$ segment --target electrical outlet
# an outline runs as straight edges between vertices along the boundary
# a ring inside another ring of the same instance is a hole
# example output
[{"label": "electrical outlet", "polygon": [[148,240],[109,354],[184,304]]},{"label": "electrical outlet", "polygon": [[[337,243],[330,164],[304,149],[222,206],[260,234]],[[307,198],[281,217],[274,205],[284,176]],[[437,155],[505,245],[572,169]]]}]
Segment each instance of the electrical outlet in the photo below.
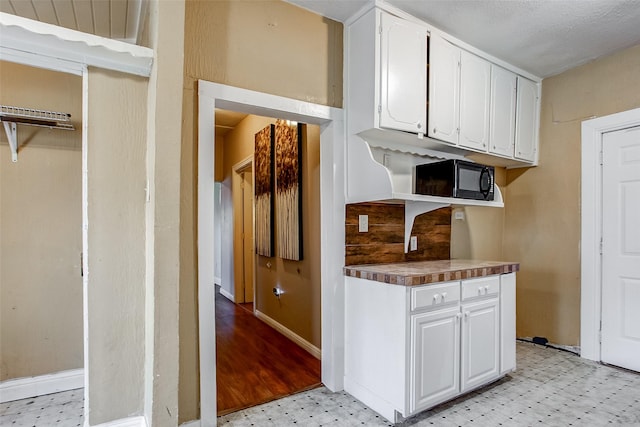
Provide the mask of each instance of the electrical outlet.
[{"label": "electrical outlet", "polygon": [[368,215],[359,215],[359,232],[368,232]]},{"label": "electrical outlet", "polygon": [[460,210],[456,210],[454,214],[454,219],[456,220],[460,220],[464,221],[465,217],[464,211]]},{"label": "electrical outlet", "polygon": [[410,239],[410,251],[416,251],[417,249],[417,236],[411,236]]}]

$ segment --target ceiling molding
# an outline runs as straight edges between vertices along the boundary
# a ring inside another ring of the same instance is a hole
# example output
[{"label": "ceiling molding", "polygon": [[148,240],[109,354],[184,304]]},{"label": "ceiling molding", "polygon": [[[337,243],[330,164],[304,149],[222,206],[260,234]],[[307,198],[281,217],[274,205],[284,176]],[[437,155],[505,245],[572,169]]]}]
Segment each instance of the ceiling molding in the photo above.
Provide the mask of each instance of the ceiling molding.
[{"label": "ceiling molding", "polygon": [[49,68],[53,65],[65,68],[68,72],[81,73],[84,66],[89,66],[107,69],[145,77],[149,77],[153,63],[154,53],[152,49],[85,33],[5,13],[0,13],[0,59],[35,66]]}]

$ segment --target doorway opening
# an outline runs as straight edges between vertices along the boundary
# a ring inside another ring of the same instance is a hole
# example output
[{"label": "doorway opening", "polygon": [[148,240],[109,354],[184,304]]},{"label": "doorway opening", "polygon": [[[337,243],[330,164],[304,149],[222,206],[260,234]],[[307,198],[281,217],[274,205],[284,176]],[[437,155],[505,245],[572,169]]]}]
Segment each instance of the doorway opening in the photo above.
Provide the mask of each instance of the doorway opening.
[{"label": "doorway opening", "polygon": [[234,228],[234,268],[235,276],[234,291],[236,303],[253,313],[254,309],[254,267],[255,263],[254,234],[254,189],[253,156],[233,166],[232,186],[233,204],[237,209],[237,214],[233,216]]},{"label": "doorway opening", "polygon": [[[343,389],[344,363],[344,316],[344,290],[340,285],[344,280],[342,269],[344,258],[344,142],[343,110],[339,109],[233,87],[200,80],[198,84],[198,204],[198,306],[199,312],[200,390],[201,426],[216,426],[216,370],[210,361],[215,360],[216,346],[214,338],[215,330],[215,297],[213,263],[201,261],[214,259],[215,248],[214,223],[217,215],[222,215],[226,225],[227,219],[223,213],[214,211],[213,188],[214,164],[220,155],[214,151],[215,107],[268,117],[273,117],[319,125],[320,135],[320,163],[319,167],[321,228],[326,231],[321,236],[320,252],[321,288],[321,326],[322,382],[329,390],[336,391]],[[229,274],[223,261],[221,275]],[[221,242],[223,254],[227,252],[225,242]],[[226,191],[223,186],[221,194]]]},{"label": "doorway opening", "polygon": [[[217,365],[217,415],[222,415],[319,386],[321,382],[320,342],[321,338],[320,311],[321,287],[320,260],[321,224],[319,211],[320,199],[320,127],[313,125],[292,125],[300,131],[299,170],[301,178],[299,205],[301,215],[303,258],[295,261],[286,260],[277,256],[277,251],[283,243],[279,237],[273,240],[275,251],[271,256],[258,255],[254,236],[256,227],[255,183],[257,167],[254,163],[256,135],[277,122],[275,118],[215,109],[216,135],[215,150],[224,160],[216,163],[214,174],[221,186],[220,214],[214,216],[214,230],[220,230],[221,245],[214,252],[222,256],[222,265],[231,265],[230,276],[223,272],[217,283],[215,302]],[[274,203],[273,218],[285,213]],[[278,236],[278,220],[272,222],[274,236]]]}]

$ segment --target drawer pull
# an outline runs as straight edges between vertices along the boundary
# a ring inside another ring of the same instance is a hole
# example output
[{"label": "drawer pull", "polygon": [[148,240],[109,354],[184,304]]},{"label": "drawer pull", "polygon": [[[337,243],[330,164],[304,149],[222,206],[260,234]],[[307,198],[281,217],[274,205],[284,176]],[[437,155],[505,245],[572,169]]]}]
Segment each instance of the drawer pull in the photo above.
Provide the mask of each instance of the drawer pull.
[{"label": "drawer pull", "polygon": [[437,304],[438,302],[439,295],[438,294],[434,294],[433,299],[434,304]]},{"label": "drawer pull", "polygon": [[489,286],[485,286],[484,289],[485,291],[485,295],[488,294],[489,288]]},{"label": "drawer pull", "polygon": [[444,292],[441,295],[441,302],[444,302],[446,297],[446,294],[448,293]]}]

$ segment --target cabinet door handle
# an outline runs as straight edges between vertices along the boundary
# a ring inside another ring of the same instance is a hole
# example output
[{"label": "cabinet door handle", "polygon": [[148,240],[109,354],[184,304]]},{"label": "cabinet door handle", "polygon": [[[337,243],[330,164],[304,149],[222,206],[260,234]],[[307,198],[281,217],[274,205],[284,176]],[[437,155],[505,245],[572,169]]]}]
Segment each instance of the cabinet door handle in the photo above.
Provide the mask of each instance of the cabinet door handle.
[{"label": "cabinet door handle", "polygon": [[456,318],[456,322],[459,322],[460,318],[461,320],[462,315],[461,313],[457,313],[455,317]]},{"label": "cabinet door handle", "polygon": [[438,294],[434,294],[433,299],[433,301],[436,305],[438,302],[439,295]]},{"label": "cabinet door handle", "polygon": [[485,289],[485,295],[488,294],[489,288],[489,286],[485,286],[484,291]]},{"label": "cabinet door handle", "polygon": [[483,289],[482,287],[478,287],[478,295],[482,295],[483,293]]},{"label": "cabinet door handle", "polygon": [[464,313],[465,318],[468,319],[470,315],[470,313],[471,312],[467,311]]},{"label": "cabinet door handle", "polygon": [[446,298],[446,294],[448,293],[445,292],[444,291],[441,295],[442,302],[444,302],[445,298]]}]

